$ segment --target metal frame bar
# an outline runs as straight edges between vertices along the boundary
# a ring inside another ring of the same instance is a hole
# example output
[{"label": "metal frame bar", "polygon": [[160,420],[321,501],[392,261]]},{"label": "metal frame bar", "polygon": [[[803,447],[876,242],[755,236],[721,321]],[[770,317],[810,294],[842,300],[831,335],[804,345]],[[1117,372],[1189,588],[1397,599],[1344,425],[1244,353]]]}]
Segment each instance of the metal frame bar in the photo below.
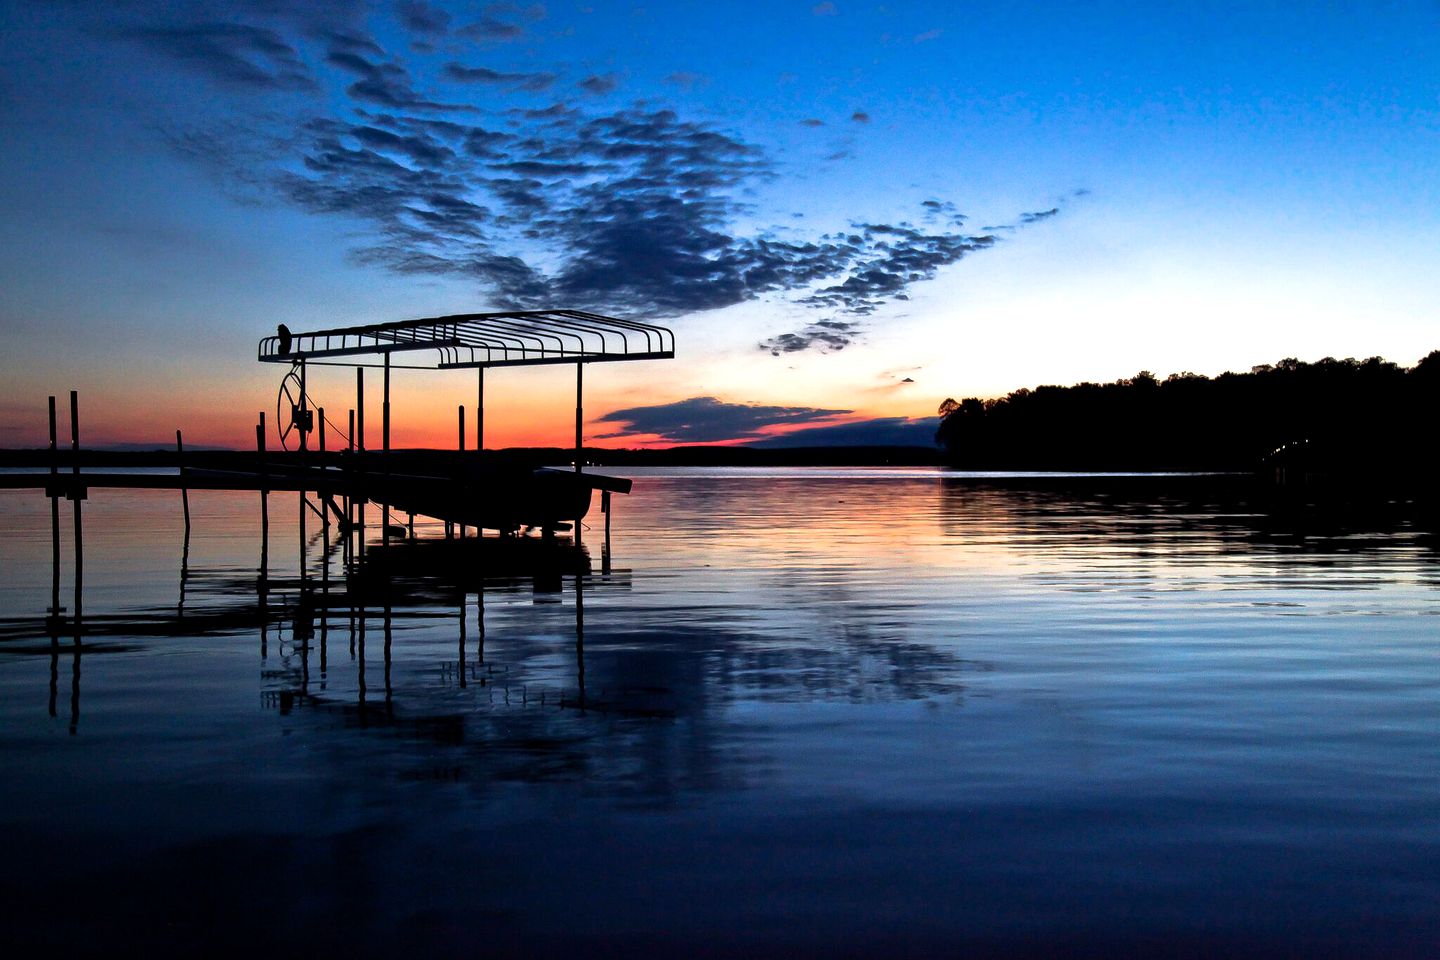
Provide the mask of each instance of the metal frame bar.
[{"label": "metal frame bar", "polygon": [[298,360],[328,365],[323,358],[382,356],[387,367],[394,352],[435,350],[433,364],[393,365],[397,369],[453,369],[674,358],[674,333],[665,327],[575,310],[549,310],[465,314],[352,327],[326,329],[292,334],[288,352],[280,353],[281,339],[278,335],[261,339],[257,358],[263,362],[292,363]]}]

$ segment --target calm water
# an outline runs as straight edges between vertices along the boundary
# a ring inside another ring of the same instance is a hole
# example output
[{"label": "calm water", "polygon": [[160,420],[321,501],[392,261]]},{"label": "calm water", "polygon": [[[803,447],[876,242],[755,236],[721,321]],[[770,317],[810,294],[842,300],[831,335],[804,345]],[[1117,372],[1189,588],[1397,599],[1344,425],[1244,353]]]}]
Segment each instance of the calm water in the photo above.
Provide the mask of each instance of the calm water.
[{"label": "calm water", "polygon": [[[438,548],[395,550],[393,587],[317,612],[299,604],[295,497],[272,495],[268,618],[254,592],[260,550],[257,494],[195,494],[188,557],[175,493],[96,491],[85,505],[84,638],[49,637],[43,621],[51,590],[49,503],[36,493],[0,493],[0,832],[0,942],[71,952],[147,948],[179,953],[225,946],[284,953],[587,954],[1094,955],[1434,956],[1440,949],[1440,570],[1437,539],[1403,510],[1336,516],[1274,511],[1195,480],[995,484],[919,471],[690,471],[637,472],[634,494],[616,498],[614,553],[604,574],[598,527],[587,532],[588,575],[531,576],[532,555],[487,560]],[[71,515],[62,501],[63,605],[72,606]]]}]

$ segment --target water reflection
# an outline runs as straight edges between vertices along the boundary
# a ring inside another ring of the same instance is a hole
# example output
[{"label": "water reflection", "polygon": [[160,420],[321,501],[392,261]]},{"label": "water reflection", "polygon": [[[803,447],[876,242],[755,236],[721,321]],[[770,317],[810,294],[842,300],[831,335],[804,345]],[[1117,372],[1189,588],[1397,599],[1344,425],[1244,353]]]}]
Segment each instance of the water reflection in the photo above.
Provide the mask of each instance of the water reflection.
[{"label": "water reflection", "polygon": [[[1433,525],[1407,505],[1333,513],[1267,500],[1236,484],[1016,485],[915,476],[638,476],[633,497],[616,502],[616,554],[607,565],[562,544],[449,542],[417,523],[422,540],[372,548],[358,570],[312,547],[308,571],[282,543],[298,534],[275,510],[265,579],[257,581],[253,503],[197,497],[193,542],[141,494],[124,506],[90,503],[83,619],[44,618],[51,577],[45,507],[15,509],[0,559],[16,575],[0,588],[0,734],[12,786],[0,801],[0,823],[24,838],[0,897],[17,916],[54,917],[46,904],[87,891],[108,928],[150,947],[179,930],[203,945],[205,928],[247,930],[258,888],[291,891],[247,942],[272,948],[504,953],[680,951],[700,939],[725,956],[785,947],[863,952],[899,942],[916,952],[1112,952],[1200,944],[1193,952],[1266,953],[1279,949],[1424,956],[1440,931],[1440,804],[1433,786],[1440,763],[1440,659],[1432,639],[1437,589]],[[60,924],[11,921],[26,946],[73,947]],[[89,852],[61,866],[48,849],[87,836]],[[162,903],[185,903],[187,920],[167,920]]]}]

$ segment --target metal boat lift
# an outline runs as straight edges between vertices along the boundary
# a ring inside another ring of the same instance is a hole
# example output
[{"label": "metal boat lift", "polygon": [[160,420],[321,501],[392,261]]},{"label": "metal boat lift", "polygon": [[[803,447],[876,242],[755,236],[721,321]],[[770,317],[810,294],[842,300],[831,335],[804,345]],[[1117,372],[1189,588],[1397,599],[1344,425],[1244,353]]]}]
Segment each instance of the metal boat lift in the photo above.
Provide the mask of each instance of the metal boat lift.
[{"label": "metal boat lift", "polygon": [[[314,420],[306,387],[307,365],[356,366],[357,396],[350,433],[352,449],[364,453],[364,368],[377,367],[383,370],[382,421],[382,453],[391,451],[390,382],[392,369],[447,370],[472,369],[477,370],[476,452],[483,455],[485,418],[485,370],[490,367],[569,364],[576,365],[575,440],[574,467],[577,491],[583,487],[587,503],[590,489],[601,489],[608,530],[610,491],[628,492],[629,482],[594,476],[583,480],[583,400],[584,366],[590,363],[674,358],[674,334],[666,327],[575,310],[540,310],[465,314],[293,333],[282,323],[275,336],[262,338],[257,351],[260,362],[288,363],[298,384],[288,425],[277,424],[283,442],[293,426],[296,430],[303,462]],[[457,519],[462,536],[465,522],[453,497],[438,494],[433,482],[423,496],[447,522]],[[459,451],[465,452],[464,406],[459,409]],[[382,501],[382,537],[388,541],[388,504]],[[578,539],[582,506],[574,521]],[[414,510],[414,488],[407,491]]]},{"label": "metal boat lift", "polygon": [[[307,413],[303,374],[307,364],[354,366],[363,391],[363,367],[383,368],[382,449],[389,450],[390,423],[389,392],[391,369],[477,369],[476,450],[484,451],[484,371],[491,367],[533,365],[576,364],[576,472],[582,464],[583,370],[590,363],[674,358],[674,334],[668,328],[576,310],[546,310],[466,314],[292,333],[282,324],[277,335],[261,339],[257,358],[263,362],[298,364],[302,383],[299,414]],[[407,363],[394,363],[393,354],[404,353]],[[301,449],[305,448],[307,430],[300,430]],[[363,395],[357,399],[357,411],[363,411]]]}]

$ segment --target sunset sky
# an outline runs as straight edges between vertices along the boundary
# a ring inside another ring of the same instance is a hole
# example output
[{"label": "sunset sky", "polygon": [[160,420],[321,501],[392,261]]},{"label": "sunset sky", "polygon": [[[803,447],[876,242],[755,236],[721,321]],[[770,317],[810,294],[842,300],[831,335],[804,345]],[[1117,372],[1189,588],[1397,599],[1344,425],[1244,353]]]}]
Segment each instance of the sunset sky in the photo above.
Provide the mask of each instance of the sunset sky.
[{"label": "sunset sky", "polygon": [[[502,308],[569,307],[664,323],[676,331],[676,360],[595,366],[587,375],[587,439],[612,446],[766,438],[925,442],[945,396],[997,396],[1017,387],[1186,371],[1213,374],[1289,357],[1382,356],[1408,366],[1440,345],[1440,5],[1433,3],[674,3],[214,2],[0,3],[0,383],[0,447],[43,443],[46,395],[79,389],[87,444],[161,442],[179,426],[193,444],[247,446],[258,410],[273,410],[281,367],[255,362],[256,342],[282,322],[297,330]],[[488,445],[565,444],[572,438],[573,371],[538,368],[495,371],[487,381]],[[396,445],[451,444],[457,403],[474,404],[474,375],[404,372],[395,378]],[[315,372],[311,392],[333,411],[353,405],[353,373]]]}]

